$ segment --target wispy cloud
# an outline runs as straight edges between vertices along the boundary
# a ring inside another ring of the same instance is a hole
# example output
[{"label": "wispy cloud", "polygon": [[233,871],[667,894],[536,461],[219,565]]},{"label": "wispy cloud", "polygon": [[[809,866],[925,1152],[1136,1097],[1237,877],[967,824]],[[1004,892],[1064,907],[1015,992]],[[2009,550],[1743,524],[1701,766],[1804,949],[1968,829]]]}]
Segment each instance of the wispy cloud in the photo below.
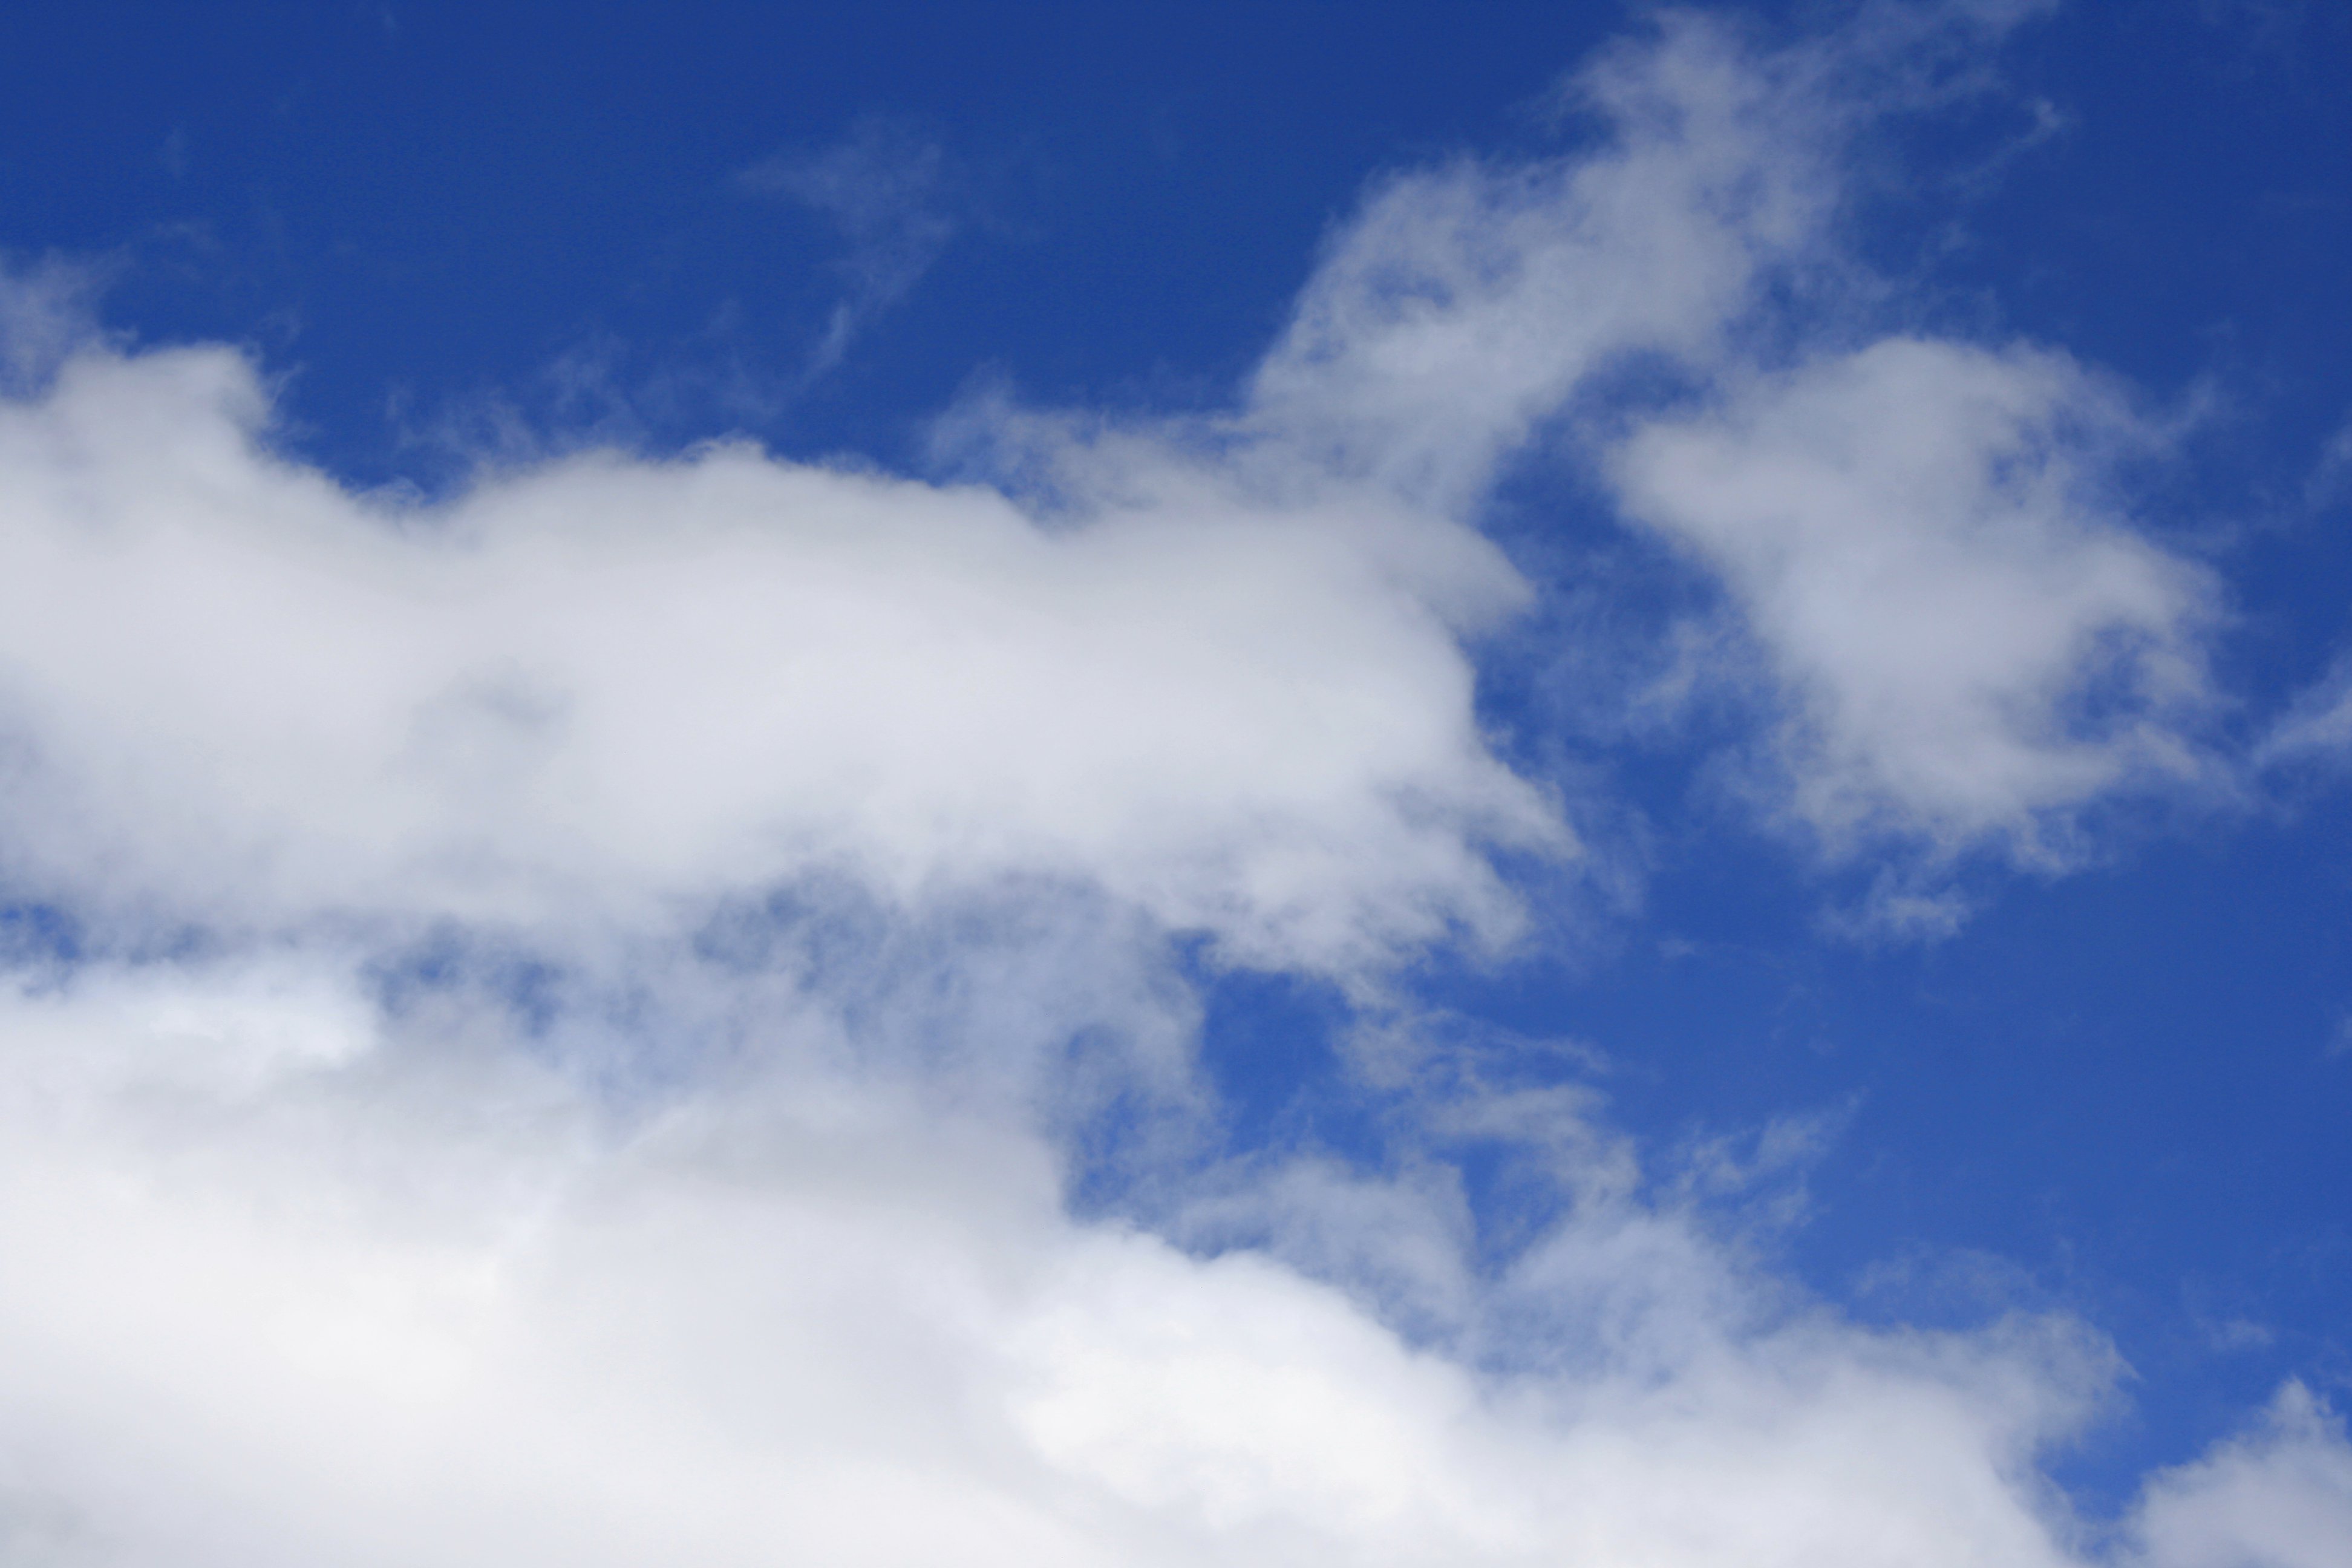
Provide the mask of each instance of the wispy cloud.
[{"label": "wispy cloud", "polygon": [[2352,763],[2352,654],[2340,655],[2326,673],[2294,700],[2265,733],[2252,753],[2256,763],[2266,768],[2302,763],[2340,767]]},{"label": "wispy cloud", "polygon": [[2315,510],[2332,510],[2352,501],[2352,414],[2348,416],[2322,448],[2305,485],[2306,502]]},{"label": "wispy cloud", "polygon": [[20,395],[38,390],[73,353],[89,347],[100,338],[97,306],[110,269],[81,259],[49,255],[22,265],[0,256],[0,393]]},{"label": "wispy cloud", "polygon": [[858,335],[916,285],[959,232],[964,197],[954,166],[940,143],[905,121],[874,112],[859,119],[840,141],[825,146],[780,151],[738,176],[746,188],[802,205],[834,227],[845,248],[837,265],[845,285],[804,372],[811,380],[835,368]]}]

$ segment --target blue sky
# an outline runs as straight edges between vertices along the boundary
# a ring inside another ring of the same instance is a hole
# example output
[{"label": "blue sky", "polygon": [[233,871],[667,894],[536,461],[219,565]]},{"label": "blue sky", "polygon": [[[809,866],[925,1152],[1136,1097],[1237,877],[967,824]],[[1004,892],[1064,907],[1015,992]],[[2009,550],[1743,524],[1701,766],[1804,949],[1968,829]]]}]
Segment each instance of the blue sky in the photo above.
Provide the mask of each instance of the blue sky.
[{"label": "blue sky", "polygon": [[1869,1563],[2298,1568],[2352,1562],[2352,18],[2294,0],[1791,6],[881,5],[818,15],[605,7],[46,7],[0,20],[0,1556],[34,1563]]}]

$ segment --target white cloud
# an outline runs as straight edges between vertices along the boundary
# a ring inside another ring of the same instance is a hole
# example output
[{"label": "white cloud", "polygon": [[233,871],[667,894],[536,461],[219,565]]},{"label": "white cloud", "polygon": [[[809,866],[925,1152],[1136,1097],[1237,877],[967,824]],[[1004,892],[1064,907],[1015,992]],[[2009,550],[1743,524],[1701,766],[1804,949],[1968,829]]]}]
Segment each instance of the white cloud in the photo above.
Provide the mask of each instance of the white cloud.
[{"label": "white cloud", "polygon": [[2151,1568],[2336,1568],[2352,1561],[2352,1447],[2346,1444],[2342,1424],[2302,1384],[2284,1387],[2254,1429],[2191,1464],[2153,1477],[2137,1508],[2134,1531],[2145,1563]]},{"label": "white cloud", "polygon": [[[1768,1310],[1683,1218],[1614,1203],[1570,1217],[1519,1266],[1509,1372],[1405,1344],[1347,1295],[1257,1254],[1202,1260],[1116,1223],[1076,1223],[1061,1211],[1048,1147],[827,1063],[835,1018],[816,996],[759,1007],[760,1068],[616,1122],[561,1074],[514,1055],[438,1049],[415,1016],[375,1020],[320,961],[301,986],[184,972],[84,970],[61,989],[13,992],[0,1005],[0,1240],[12,1262],[0,1289],[0,1458],[19,1531],[46,1531],[60,1563],[215,1565],[641,1562],[1471,1563],[1640,1560],[1662,1563],[2063,1563],[2031,1457],[2077,1423],[2110,1370],[2099,1346],[2062,1324],[2014,1323],[1967,1337],[1874,1333]],[[1593,1301],[1655,1359],[1585,1341]],[[1689,1272],[1712,1275],[1726,1311],[1692,1314]],[[173,986],[206,1027],[173,1024]],[[278,1047],[290,1033],[333,1042],[305,1053]]]},{"label": "white cloud", "polygon": [[[1763,681],[1780,710],[1768,810],[1805,823],[1834,858],[1904,839],[1928,851],[1863,919],[1874,928],[1948,929],[1960,909],[1934,869],[1966,849],[1992,847],[2043,868],[2074,860],[2081,808],[2123,792],[2210,788],[2222,773],[2194,738],[2204,693],[2202,640],[2219,616],[2210,576],[2140,532],[2120,499],[2120,464],[2163,444],[2119,390],[2058,352],[1899,335],[1866,342],[1884,292],[1845,247],[1847,148],[1871,124],[1969,88],[1981,74],[1981,38],[2031,7],[1873,7],[1843,34],[1759,53],[1711,18],[1670,15],[1653,45],[1618,51],[1577,79],[1575,98],[1612,129],[1599,152],[1510,166],[1465,161],[1388,181],[1331,243],[1290,327],[1254,381],[1244,427],[1274,431],[1338,468],[1450,510],[1468,506],[1549,421],[1608,474],[1631,521],[1660,531],[1725,587],[1743,636],[1704,640],[1717,679]],[[1636,387],[1662,384],[1682,396],[1669,414]]]},{"label": "white cloud", "polygon": [[1481,846],[1559,850],[1569,842],[1543,798],[1489,756],[1472,714],[1472,669],[1455,637],[1516,604],[1525,590],[1500,556],[1468,530],[1363,496],[1271,499],[1150,448],[1129,454],[1170,477],[1153,498],[1046,526],[992,493],[791,464],[727,447],[665,464],[593,455],[486,483],[444,508],[375,506],[260,449],[267,406],[250,367],[225,351],[75,360],[45,397],[0,409],[0,707],[11,872],[39,895],[228,925],[381,914],[519,921],[616,917],[828,872],[908,899],[1013,874],[1097,885],[1175,927],[1206,929],[1254,961],[1344,968],[1461,925],[1496,935],[1514,917]]},{"label": "white cloud", "polygon": [[2205,574],[2136,533],[2111,498],[2104,461],[2139,434],[2111,392],[2063,355],[2023,349],[1988,351],[1933,341],[1893,339],[1743,385],[1718,408],[1643,425],[1617,454],[1612,467],[1629,510],[1719,574],[1748,628],[1792,700],[1780,747],[1799,817],[1843,849],[1879,833],[1917,834],[1946,854],[1992,839],[2030,861],[2063,855],[2069,812],[2135,782],[2196,777],[2202,764],[2180,728],[2206,696],[2200,636],[2215,614],[2216,589]]}]

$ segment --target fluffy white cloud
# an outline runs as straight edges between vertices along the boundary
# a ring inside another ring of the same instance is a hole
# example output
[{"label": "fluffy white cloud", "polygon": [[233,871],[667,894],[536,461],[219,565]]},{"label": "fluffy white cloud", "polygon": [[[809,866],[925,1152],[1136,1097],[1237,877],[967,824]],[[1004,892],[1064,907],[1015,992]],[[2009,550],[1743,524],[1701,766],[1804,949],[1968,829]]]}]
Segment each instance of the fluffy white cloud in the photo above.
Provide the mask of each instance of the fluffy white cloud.
[{"label": "fluffy white cloud", "polygon": [[1472,714],[1472,668],[1455,640],[1525,592],[1499,554],[1467,529],[1363,495],[1271,499],[1153,448],[1135,454],[1165,478],[1148,499],[1044,523],[993,493],[792,464],[723,447],[666,464],[593,455],[483,483],[444,508],[372,502],[261,448],[266,405],[250,365],[223,350],[77,358],[42,398],[0,407],[0,722],[10,872],[35,894],[229,926],[384,913],[524,922],[617,917],[827,872],[906,899],[1012,875],[1087,883],[1258,961],[1342,968],[1460,926],[1499,933],[1513,913],[1481,855],[1489,843],[1559,852],[1570,842],[1544,798],[1490,757]]},{"label": "fluffy white cloud", "polygon": [[[1191,1254],[1116,1218],[1073,1219],[1061,1200],[1058,1151],[1004,1114],[889,1060],[870,988],[849,1003],[824,980],[741,973],[683,956],[631,966],[632,1008],[586,1000],[526,1050],[496,990],[449,983],[389,1011],[331,951],[285,950],[244,961],[83,966],[9,986],[0,1009],[0,1538],[12,1560],[69,1568],[329,1568],[428,1562],[985,1563],[1744,1564],[2079,1568],[2075,1530],[2036,1474],[2036,1458],[2096,1412],[2117,1368],[2097,1338],[2061,1320],[2015,1319],[1967,1333],[1861,1330],[1806,1304],[1710,1236],[1701,1215],[1637,1198],[1623,1151],[1559,1095],[1472,1097],[1430,1119],[1436,1138],[1513,1139],[1573,1197],[1500,1268],[1478,1262],[1434,1168],[1255,1183],[1260,1217],[1370,1253],[1400,1229],[1422,1236],[1424,1273],[1449,1280],[1440,1330],[1408,1341],[1388,1322],[1389,1292],[1347,1265],[1320,1279],[1262,1250]],[[2131,1537],[2165,1568],[2322,1564],[2352,1456],[2308,1396],[2291,1392],[2269,1433],[2156,1479]],[[717,1033],[725,1067],[615,1100],[583,1065]],[[957,1012],[991,1040],[1003,1028],[981,1004]],[[884,982],[927,992],[939,972]]]},{"label": "fluffy white cloud", "polygon": [[[2203,692],[2202,642],[2220,607],[2210,576],[2141,533],[2120,499],[2119,461],[2160,444],[2117,389],[2059,353],[1896,335],[1860,348],[1879,288],[1845,246],[1847,149],[1871,125],[1948,90],[1974,67],[1984,37],[2031,7],[1874,7],[1841,34],[1761,53],[1711,18],[1673,15],[1651,45],[1612,52],[1576,79],[1573,101],[1605,120],[1611,137],[1594,153],[1505,166],[1465,160],[1388,181],[1330,244],[1287,331],[1256,374],[1244,421],[1341,470],[1449,510],[1467,506],[1547,426],[1602,468],[1628,520],[1661,531],[1727,591],[1736,635],[1697,639],[1696,675],[1739,679],[1760,672],[1780,714],[1772,753],[1789,790],[1763,795],[1773,815],[1794,813],[1834,855],[1895,837],[1927,846],[1929,865],[1988,844],[2042,868],[2066,863],[2081,808],[2126,790],[2211,784],[2221,774],[2193,738]],[[1883,902],[1934,917],[1948,906],[1913,869]],[[1668,415],[1636,389],[1663,384],[1679,395]]]},{"label": "fluffy white cloud", "polygon": [[2214,616],[2215,588],[2205,574],[2137,534],[2111,500],[2101,460],[2138,434],[2114,394],[2064,356],[2023,349],[1992,352],[1931,341],[1895,339],[1743,384],[1706,413],[1643,425],[1616,454],[1613,469],[1629,510],[1716,573],[1793,701],[1780,746],[1799,816],[1841,847],[1875,831],[1920,834],[1947,852],[1997,838],[2028,859],[2052,858],[2072,809],[2136,780],[2193,777],[2202,766],[2179,727],[2206,694],[2199,635]]},{"label": "fluffy white cloud", "polygon": [[2352,1559],[2352,1447],[2346,1443],[2342,1423],[2304,1386],[2295,1383],[2282,1390],[2256,1428],[2195,1462],[2152,1478],[2134,1521],[2137,1542],[2150,1568],[2236,1568],[2246,1563],[2269,1568],[2334,1568]]},{"label": "fluffy white cloud", "polygon": [[[442,1049],[418,1019],[379,1016],[326,963],[285,957],[256,972],[95,969],[0,1001],[0,1241],[11,1261],[0,1295],[0,1525],[68,1565],[676,1562],[1333,1563],[2066,1563],[2030,1469],[2034,1450],[2075,1424],[2108,1372],[2103,1352],[2063,1325],[2020,1323],[1976,1336],[1879,1334],[1764,1311],[1684,1219],[1613,1202],[1574,1214],[1526,1256],[1507,1367],[1409,1345],[1342,1291],[1246,1251],[1206,1261],[1117,1223],[1075,1223],[1061,1210],[1048,1147],[826,1063],[837,1019],[815,998],[761,1008],[757,1068],[616,1120],[569,1078],[516,1055]],[[1575,1330],[1597,1294],[1651,1298],[1623,1326],[1673,1348],[1664,1363],[1592,1349]],[[1691,1315],[1689,1271],[1716,1272],[1727,1311]]]}]

